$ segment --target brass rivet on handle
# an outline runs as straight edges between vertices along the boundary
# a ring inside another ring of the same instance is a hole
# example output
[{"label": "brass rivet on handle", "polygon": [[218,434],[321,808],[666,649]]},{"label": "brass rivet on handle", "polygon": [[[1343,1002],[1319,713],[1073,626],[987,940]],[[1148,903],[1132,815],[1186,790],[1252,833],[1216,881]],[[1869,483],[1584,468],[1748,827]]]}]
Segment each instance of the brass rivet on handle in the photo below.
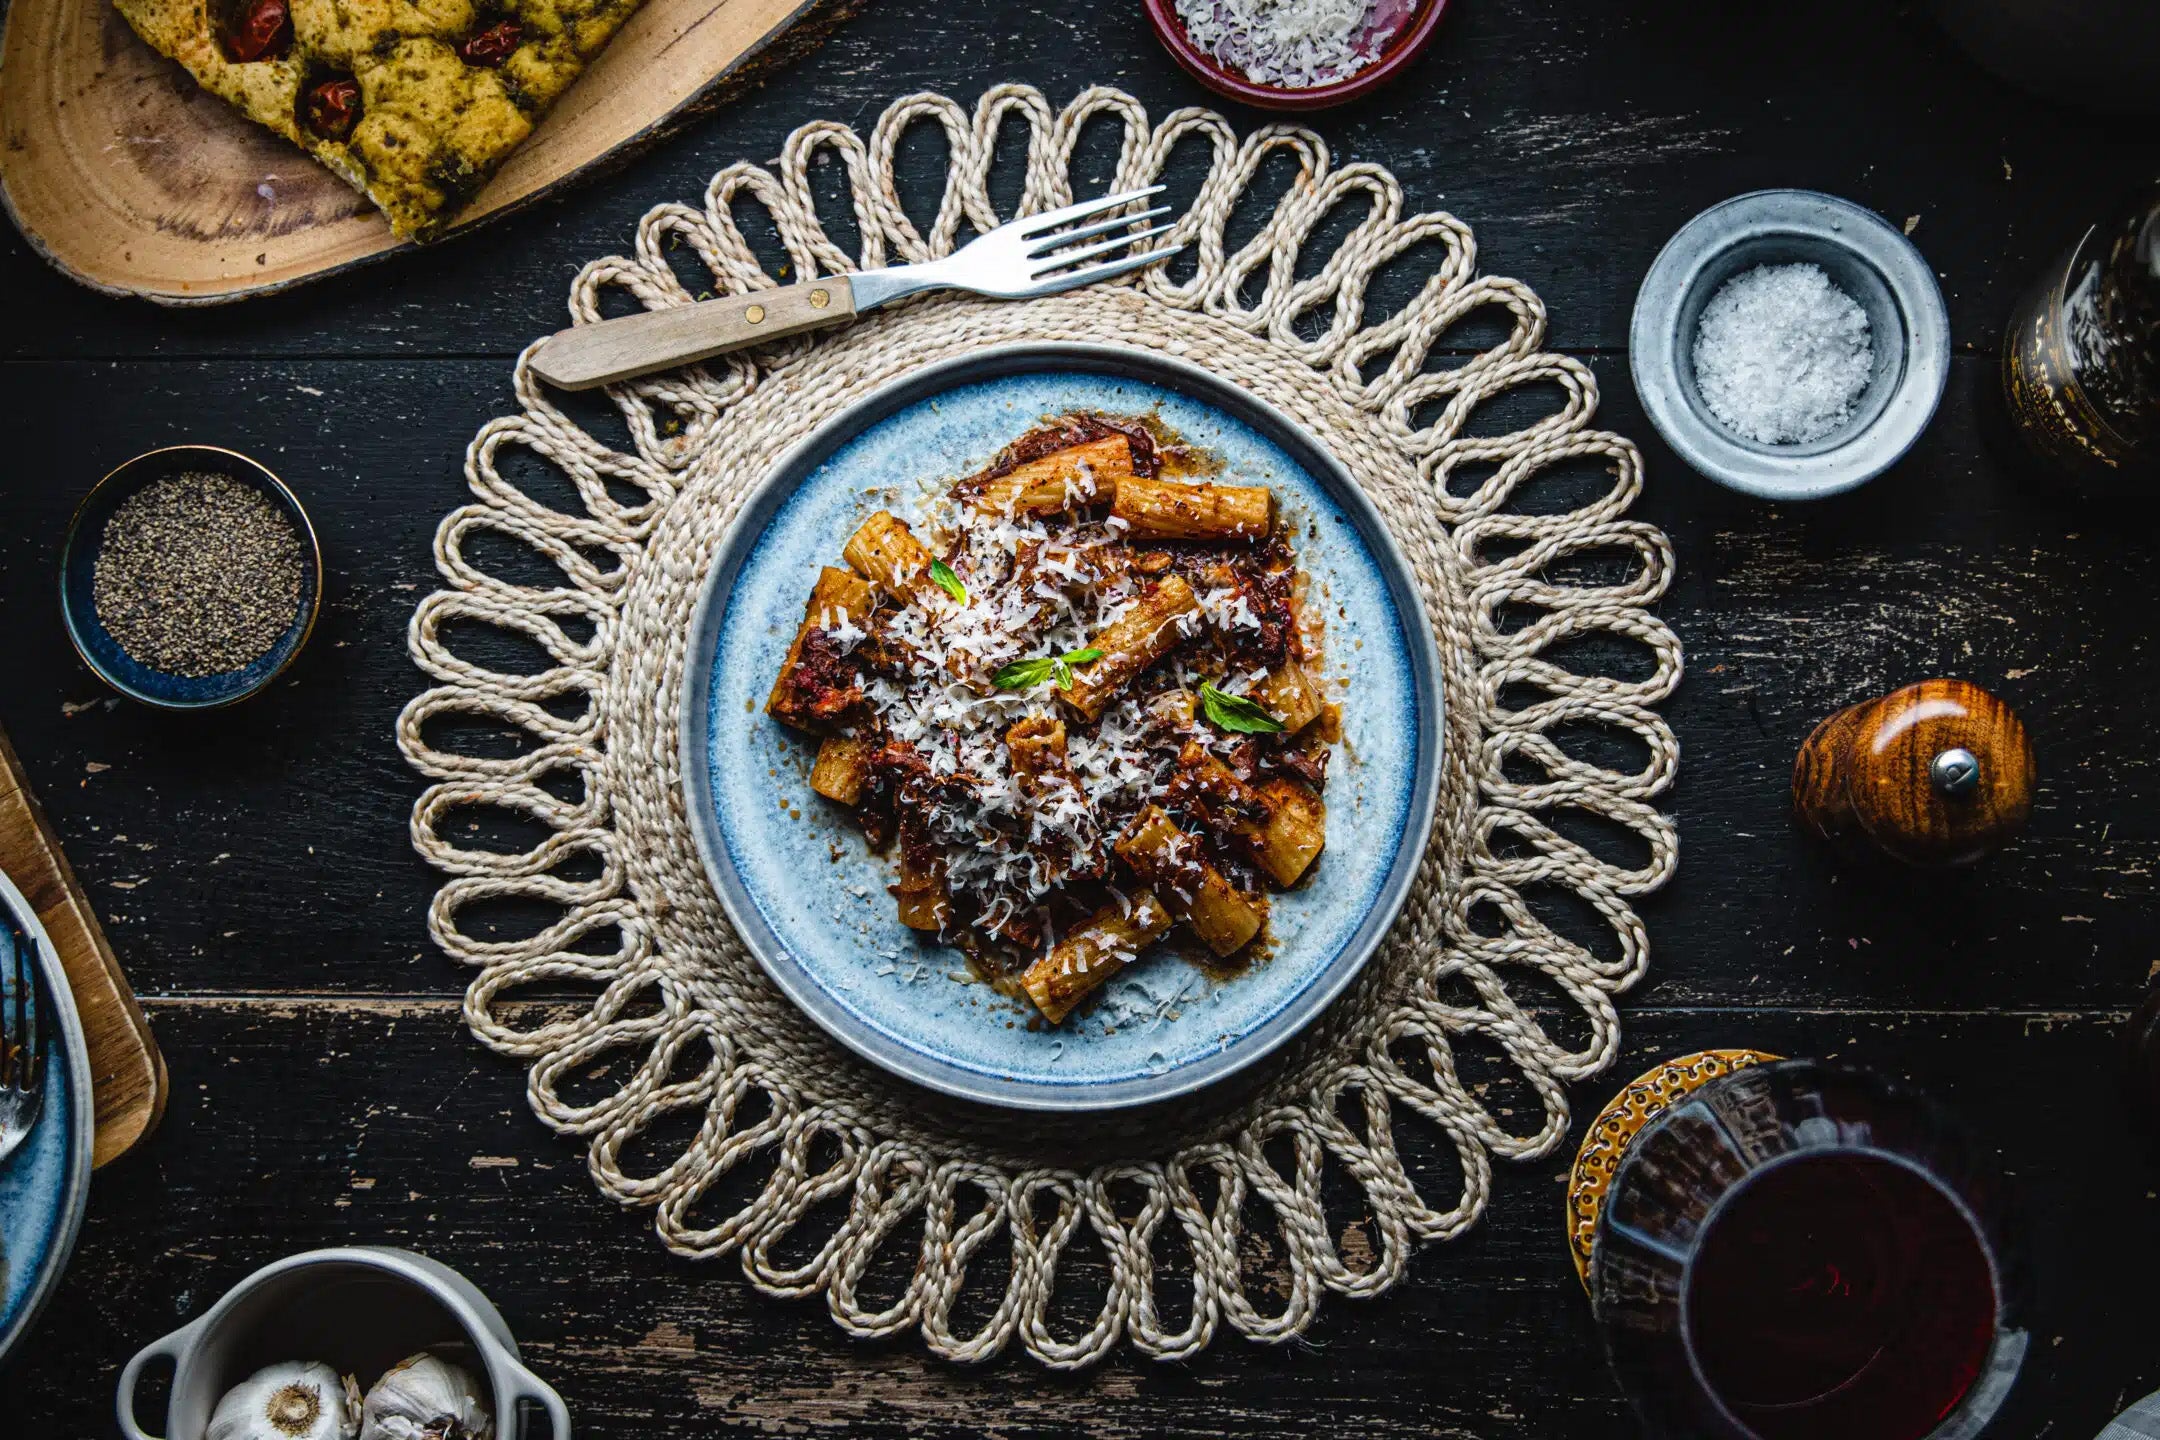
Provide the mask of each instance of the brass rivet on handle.
[{"label": "brass rivet on handle", "polygon": [[823,288],[811,290],[808,298],[812,309],[822,309],[828,306],[830,299],[829,291]]},{"label": "brass rivet on handle", "polygon": [[752,304],[745,310],[745,317],[748,322],[753,324],[760,323],[765,319],[766,311],[762,305]]}]

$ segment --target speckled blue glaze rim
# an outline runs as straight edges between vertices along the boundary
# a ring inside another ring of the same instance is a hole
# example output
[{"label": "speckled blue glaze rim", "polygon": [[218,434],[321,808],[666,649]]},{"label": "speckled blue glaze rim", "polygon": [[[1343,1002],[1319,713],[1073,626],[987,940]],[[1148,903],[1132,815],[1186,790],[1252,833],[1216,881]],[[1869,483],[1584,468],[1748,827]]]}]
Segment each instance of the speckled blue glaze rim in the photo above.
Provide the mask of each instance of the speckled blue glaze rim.
[{"label": "speckled blue glaze rim", "polygon": [[[1160,1104],[1227,1081],[1286,1045],[1349,986],[1382,944],[1415,884],[1435,819],[1445,721],[1440,659],[1412,570],[1376,508],[1346,468],[1309,431],[1282,411],[1202,368],[1151,352],[1119,346],[1063,342],[1031,342],[993,347],[926,367],[865,396],[799,442],[745,501],[713,559],[689,626],[681,707],[679,758],[686,810],[703,867],[739,937],[782,993],[838,1042],[889,1073],[946,1096],[1005,1109],[1055,1113],[1100,1113]],[[1052,1087],[989,1076],[908,1047],[858,1022],[787,952],[734,870],[707,774],[714,655],[736,578],[774,516],[823,461],[859,434],[903,409],[956,387],[1028,371],[1059,369],[1131,379],[1172,390],[1224,412],[1282,448],[1321,483],[1350,520],[1383,576],[1399,623],[1421,716],[1406,819],[1390,868],[1364,921],[1321,969],[1262,1024],[1218,1050],[1158,1074]]]},{"label": "speckled blue glaze rim", "polygon": [[[150,451],[126,461],[99,480],[78,505],[63,542],[58,578],[63,625],[79,657],[99,678],[126,697],[163,710],[206,710],[234,704],[262,691],[282,675],[303,650],[319,616],[324,586],[320,544],[310,519],[295,493],[273,472],[248,456],[213,445],[186,444]],[[199,470],[226,474],[259,490],[291,521],[303,541],[301,610],[269,651],[241,669],[205,677],[183,677],[156,670],[129,656],[100,620],[94,602],[95,560],[105,525],[115,509],[145,486],[165,476]]]},{"label": "speckled blue glaze rim", "polygon": [[[1910,451],[1933,418],[1948,380],[1950,340],[1946,305],[1934,273],[1911,240],[1874,211],[1839,197],[1804,189],[1768,189],[1738,195],[1698,213],[1667,242],[1645,275],[1631,316],[1630,371],[1645,411],[1662,438],[1690,467],[1721,486],[1773,502],[1819,499],[1852,490],[1881,474]],[[1704,307],[1728,278],[1757,264],[1818,264],[1867,312],[1875,351],[1873,377],[1850,422],[1831,434],[1808,444],[1768,445],[1737,434],[1709,412],[1693,374],[1693,338]]]},{"label": "speckled blue glaze rim", "polygon": [[[13,1156],[0,1164],[0,1364],[28,1331],[59,1284],[75,1245],[87,1204],[94,1143],[94,1117],[87,1047],[70,989],[57,954],[31,906],[4,872],[0,874],[0,949],[27,942],[37,958],[42,990],[40,1020],[49,1026],[53,1041],[47,1052],[44,1097],[38,1123]],[[12,1271],[34,1253],[31,1280],[18,1290]]]}]

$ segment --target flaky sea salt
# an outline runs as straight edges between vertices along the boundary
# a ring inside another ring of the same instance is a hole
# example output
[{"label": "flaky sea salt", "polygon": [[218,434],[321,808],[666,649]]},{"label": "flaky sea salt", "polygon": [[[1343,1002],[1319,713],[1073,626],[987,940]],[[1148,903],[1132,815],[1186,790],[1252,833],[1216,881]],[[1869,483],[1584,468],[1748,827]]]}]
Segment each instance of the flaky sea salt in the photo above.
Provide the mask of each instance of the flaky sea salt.
[{"label": "flaky sea salt", "polygon": [[1867,313],[1816,264],[1761,265],[1728,279],[1705,306],[1694,338],[1693,365],[1698,388],[1713,416],[1738,434],[1764,444],[1803,444],[1826,437],[1849,421],[1873,374],[1873,347]]}]

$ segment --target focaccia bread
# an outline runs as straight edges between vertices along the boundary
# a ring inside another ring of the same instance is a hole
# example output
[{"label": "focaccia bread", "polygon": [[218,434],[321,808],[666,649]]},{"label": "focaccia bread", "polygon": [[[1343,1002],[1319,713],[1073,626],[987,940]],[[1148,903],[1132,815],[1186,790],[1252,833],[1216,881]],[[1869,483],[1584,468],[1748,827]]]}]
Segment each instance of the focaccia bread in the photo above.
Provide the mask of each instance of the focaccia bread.
[{"label": "focaccia bread", "polygon": [[550,105],[602,49],[640,0],[302,0],[114,0],[121,13],[144,41],[181,64],[205,89],[307,150],[378,205],[400,237],[425,240],[438,233],[524,139]]}]

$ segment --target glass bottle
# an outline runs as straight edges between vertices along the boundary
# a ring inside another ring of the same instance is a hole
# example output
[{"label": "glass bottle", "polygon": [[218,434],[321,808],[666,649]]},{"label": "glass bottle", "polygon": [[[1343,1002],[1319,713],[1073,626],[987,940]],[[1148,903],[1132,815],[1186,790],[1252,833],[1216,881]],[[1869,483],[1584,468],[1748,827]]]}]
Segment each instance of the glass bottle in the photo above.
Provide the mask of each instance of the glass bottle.
[{"label": "glass bottle", "polygon": [[2015,309],[2005,338],[2003,376],[2010,416],[2027,443],[2046,463],[2073,479],[2109,488],[2160,482],[2160,182],[2145,188],[2111,218],[2093,226],[2040,280]]}]

